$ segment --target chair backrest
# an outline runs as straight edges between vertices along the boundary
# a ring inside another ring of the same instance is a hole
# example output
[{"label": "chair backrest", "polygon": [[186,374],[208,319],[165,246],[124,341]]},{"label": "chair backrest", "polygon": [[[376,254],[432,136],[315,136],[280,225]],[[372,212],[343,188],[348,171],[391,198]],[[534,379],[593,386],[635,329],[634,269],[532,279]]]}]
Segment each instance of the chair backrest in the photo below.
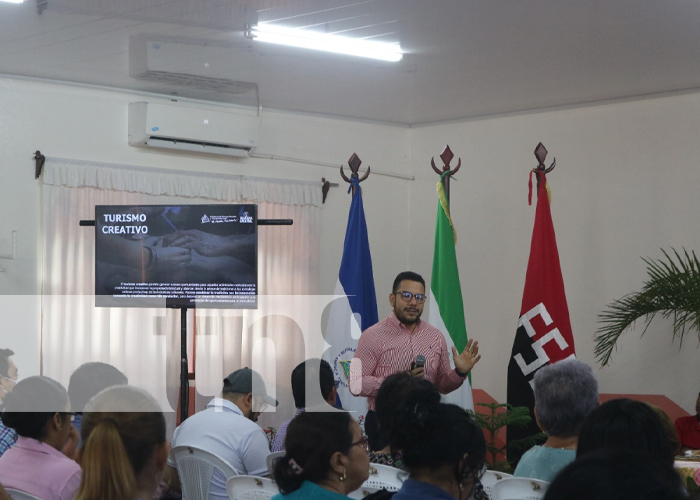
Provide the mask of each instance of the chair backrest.
[{"label": "chair backrest", "polygon": [[188,500],[209,500],[209,491],[214,470],[218,469],[224,476],[224,484],[229,479],[238,475],[236,471],[228,462],[209,452],[192,446],[177,446],[172,448],[171,452],[175,461],[184,497]]},{"label": "chair backrest", "polygon": [[[352,492],[347,495],[350,499],[357,500],[362,500],[369,495],[376,492],[381,490],[382,488],[371,487],[367,487],[363,484],[360,488]],[[390,490],[393,491],[395,490]]]},{"label": "chair backrest", "polygon": [[273,474],[274,469],[277,461],[285,455],[285,451],[275,452],[271,453],[267,456],[266,460],[269,476],[274,479]]},{"label": "chair backrest", "polygon": [[401,470],[387,465],[377,464],[370,464],[370,471],[368,479],[363,484],[364,487],[375,488],[380,489],[384,488],[390,491],[397,491],[402,487],[403,482],[399,476],[402,472]]},{"label": "chair backrest", "polygon": [[349,497],[355,499],[362,499],[367,495],[383,489],[394,492],[399,490],[402,486],[403,482],[399,476],[402,472],[401,470],[387,465],[376,464],[370,463],[370,473],[368,478],[359,489],[349,494]]},{"label": "chair backrest", "polygon": [[500,480],[514,477],[510,474],[509,474],[491,470],[485,470],[480,480],[482,484],[484,491],[490,499],[492,496],[492,492],[491,490],[493,485]]},{"label": "chair backrest", "polygon": [[545,481],[527,478],[516,477],[505,478],[495,483],[491,486],[491,500],[538,500],[543,498],[550,483]]},{"label": "chair backrest", "polygon": [[5,490],[10,497],[14,500],[41,500],[40,498],[25,492],[16,489],[10,488],[5,488]]},{"label": "chair backrest", "polygon": [[230,500],[267,500],[280,493],[278,487],[275,482],[270,479],[252,476],[236,476],[228,479],[226,486],[228,494]]}]

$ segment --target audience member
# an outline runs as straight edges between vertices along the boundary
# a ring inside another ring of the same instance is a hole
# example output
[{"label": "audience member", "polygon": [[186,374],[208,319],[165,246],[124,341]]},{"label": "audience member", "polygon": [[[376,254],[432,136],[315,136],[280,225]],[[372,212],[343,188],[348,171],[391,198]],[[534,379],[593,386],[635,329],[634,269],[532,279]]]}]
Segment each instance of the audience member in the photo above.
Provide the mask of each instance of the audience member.
[{"label": "audience member", "polygon": [[674,454],[667,435],[660,418],[652,408],[645,403],[628,399],[615,399],[602,404],[592,412],[583,424],[579,436],[577,457],[582,457],[594,451],[603,449],[635,451],[643,454],[665,466],[672,467],[674,460]]},{"label": "audience member", "polygon": [[[174,431],[171,446],[193,446],[207,451],[225,460],[241,475],[266,476],[268,472],[266,461],[269,451],[269,443],[262,428],[255,424],[260,414],[268,404],[277,405],[277,401],[266,394],[263,378],[256,372],[248,368],[243,368],[232,373],[225,379],[221,397],[213,399],[204,410],[190,417]],[[215,469],[210,488],[210,500],[229,500],[223,474]],[[166,483],[177,492],[180,488],[175,462],[172,456],[167,459]]]},{"label": "audience member", "polygon": [[83,422],[81,431],[82,445],[79,451],[79,460],[83,469],[83,476],[76,500],[124,500],[151,499],[161,479],[165,468],[169,447],[166,437],[166,427],[163,414],[157,402],[143,390],[128,386],[115,386],[104,390],[97,395],[84,407]]},{"label": "audience member", "polygon": [[86,405],[97,393],[111,386],[128,384],[128,378],[120,371],[111,365],[101,362],[88,362],[77,368],[71,375],[68,387],[68,393],[72,411],[76,414],[73,424],[80,434],[83,411]]},{"label": "audience member", "polygon": [[398,409],[393,425],[391,440],[391,449],[402,451],[403,463],[410,476],[404,483],[399,492],[394,495],[394,500],[443,499],[449,498],[462,499],[483,497],[483,491],[474,491],[475,482],[479,479],[485,461],[486,451],[485,439],[482,432],[464,410],[455,405],[436,402],[432,396],[421,391],[410,394]]},{"label": "audience member", "polygon": [[18,382],[11,393],[5,396],[2,420],[5,425],[15,429],[19,436],[17,443],[0,458],[0,481],[5,487],[21,490],[45,500],[73,500],[80,483],[81,472],[78,464],[61,453],[71,433],[76,431],[71,424],[72,415],[66,390],[57,382],[47,377],[33,376]]},{"label": "audience member", "polygon": [[514,472],[514,476],[532,478],[551,482],[558,472],[575,459],[579,431],[585,419],[598,405],[598,384],[594,372],[587,364],[575,359],[559,361],[538,370],[534,378],[535,418],[540,429],[548,435],[547,439],[542,446],[535,446],[523,455]]},{"label": "audience member", "polygon": [[4,401],[4,396],[12,390],[18,381],[18,369],[13,360],[12,359],[14,352],[9,349],[0,349],[0,402]]},{"label": "audience member", "polygon": [[[0,403],[2,403],[6,394],[12,391],[18,380],[18,370],[15,364],[11,358],[15,353],[9,349],[0,349]],[[5,426],[0,419],[0,457],[15,444],[18,438],[17,433],[12,429]]]},{"label": "audience member", "polygon": [[272,498],[278,500],[298,500],[307,499],[324,500],[341,499],[360,487],[369,476],[368,443],[356,421],[347,412],[308,412],[300,415],[292,421],[289,427],[285,443],[286,455],[278,460],[273,473],[282,494]]},{"label": "audience member", "polygon": [[678,456],[681,452],[681,448],[679,439],[675,429],[674,424],[669,415],[662,409],[659,406],[646,402],[655,412],[661,421],[674,454]]},{"label": "audience member", "polygon": [[[332,368],[327,361],[318,359],[309,359],[296,366],[291,375],[291,381],[292,391],[296,409],[295,417],[304,412],[307,405],[318,406],[324,402],[335,407],[337,394]],[[283,423],[278,430],[271,447],[272,452],[284,451],[284,443],[288,426],[293,418]],[[307,397],[306,392],[307,384],[313,384],[313,388],[320,386],[320,393],[323,400],[315,401],[311,400],[307,401]]]},{"label": "audience member", "polygon": [[425,393],[425,397],[436,403],[440,403],[440,394],[435,385],[423,378],[414,377],[404,371],[387,377],[382,384],[377,394],[375,408],[379,432],[383,442],[387,443],[386,447],[380,450],[370,452],[370,463],[375,463],[403,469],[400,451],[392,452],[390,444],[390,439],[394,429],[394,421],[396,410],[408,396],[416,391],[421,391]]},{"label": "audience member", "polygon": [[687,494],[683,489],[679,475],[670,467],[661,465],[634,451],[609,449],[595,451],[578,458],[559,473],[547,490],[543,500],[689,500]]},{"label": "audience member", "polygon": [[700,393],[695,405],[696,415],[687,416],[678,418],[675,422],[675,427],[681,447],[683,451],[691,449],[694,450],[700,450]]}]

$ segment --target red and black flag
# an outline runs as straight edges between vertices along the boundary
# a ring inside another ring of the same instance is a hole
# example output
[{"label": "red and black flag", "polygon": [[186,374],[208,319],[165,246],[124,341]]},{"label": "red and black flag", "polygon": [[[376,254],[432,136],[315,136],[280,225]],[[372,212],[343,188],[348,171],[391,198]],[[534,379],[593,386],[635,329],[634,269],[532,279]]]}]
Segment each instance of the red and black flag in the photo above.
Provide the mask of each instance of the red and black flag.
[{"label": "red and black flag", "polygon": [[[574,343],[552,219],[545,175],[543,171],[535,171],[539,182],[535,220],[520,316],[508,369],[507,402],[513,406],[525,406],[530,408],[533,422],[527,427],[509,426],[507,430],[507,443],[540,433],[532,413],[534,398],[532,383],[536,371],[543,366],[571,357],[575,357]],[[508,460],[512,464],[518,461],[523,451],[508,450]]]}]

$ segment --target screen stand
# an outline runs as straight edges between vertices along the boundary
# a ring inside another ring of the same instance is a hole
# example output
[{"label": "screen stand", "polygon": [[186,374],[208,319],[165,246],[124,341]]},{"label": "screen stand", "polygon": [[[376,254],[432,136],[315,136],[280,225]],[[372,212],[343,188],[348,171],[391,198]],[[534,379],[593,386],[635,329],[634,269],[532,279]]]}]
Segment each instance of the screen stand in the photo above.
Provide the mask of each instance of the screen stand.
[{"label": "screen stand", "polygon": [[180,307],[181,331],[181,356],[180,379],[180,423],[181,425],[188,416],[189,404],[189,390],[187,348],[187,307]]}]

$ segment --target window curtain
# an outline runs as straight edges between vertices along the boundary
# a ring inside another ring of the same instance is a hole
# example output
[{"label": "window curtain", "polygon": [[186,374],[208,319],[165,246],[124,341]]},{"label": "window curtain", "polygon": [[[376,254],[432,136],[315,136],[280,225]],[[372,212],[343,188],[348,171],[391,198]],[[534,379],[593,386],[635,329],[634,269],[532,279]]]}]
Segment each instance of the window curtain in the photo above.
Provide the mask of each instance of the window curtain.
[{"label": "window curtain", "polygon": [[188,361],[196,374],[197,410],[221,391],[223,377],[238,368],[249,366],[263,374],[269,392],[273,392],[280,401],[278,409],[261,415],[260,424],[276,426],[293,415],[294,409],[289,380],[292,369],[314,349],[322,348],[322,338],[304,342],[303,329],[321,322],[316,299],[319,269],[319,238],[321,191],[319,183],[218,175],[49,158],[46,162],[42,185],[43,248],[41,331],[42,335],[42,372],[67,386],[72,371],[85,362],[100,361],[114,365],[127,375],[131,384],[145,389],[155,397],[167,412],[170,431],[174,426],[179,390],[180,354],[180,311],[175,309],[107,308],[95,307],[94,286],[95,274],[94,227],[79,227],[79,220],[94,220],[94,205],[257,203],[259,218],[293,219],[293,226],[262,226],[258,228],[258,286],[261,301],[257,310],[188,310]]}]

